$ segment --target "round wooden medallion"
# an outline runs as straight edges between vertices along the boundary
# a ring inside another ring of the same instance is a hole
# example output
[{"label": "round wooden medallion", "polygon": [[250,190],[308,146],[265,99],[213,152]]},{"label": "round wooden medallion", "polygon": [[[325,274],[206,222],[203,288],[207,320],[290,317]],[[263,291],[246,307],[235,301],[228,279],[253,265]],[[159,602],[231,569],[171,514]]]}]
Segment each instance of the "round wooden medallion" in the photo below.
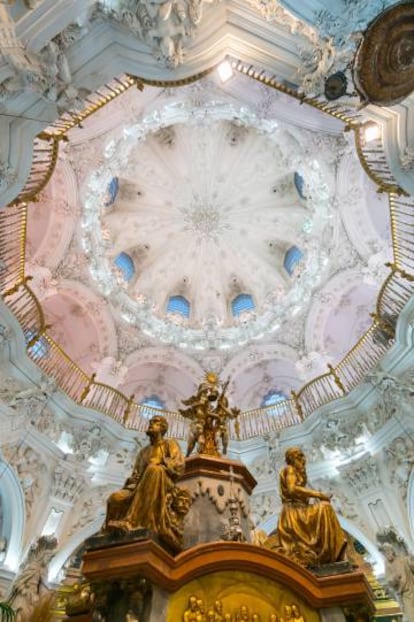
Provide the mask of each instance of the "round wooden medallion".
[{"label": "round wooden medallion", "polygon": [[355,85],[362,99],[368,102],[384,106],[397,103],[409,95],[414,89],[414,2],[406,2],[394,6],[380,14],[369,26],[362,41],[354,61],[353,74]]}]

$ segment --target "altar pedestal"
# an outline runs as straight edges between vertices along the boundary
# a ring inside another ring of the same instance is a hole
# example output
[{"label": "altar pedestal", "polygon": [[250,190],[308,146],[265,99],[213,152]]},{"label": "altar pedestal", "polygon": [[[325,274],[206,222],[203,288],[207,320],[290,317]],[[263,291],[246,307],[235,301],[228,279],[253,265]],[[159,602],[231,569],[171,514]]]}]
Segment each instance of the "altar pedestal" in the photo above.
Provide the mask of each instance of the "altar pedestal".
[{"label": "altar pedestal", "polygon": [[196,455],[187,459],[185,472],[177,483],[191,493],[192,505],[184,526],[183,551],[177,555],[163,547],[147,532],[134,532],[125,537],[98,536],[87,541],[81,571],[90,585],[84,589],[84,598],[67,609],[67,620],[73,622],[180,622],[186,620],[245,622],[272,622],[276,620],[297,618],[306,622],[345,622],[344,607],[363,609],[369,615],[373,610],[373,595],[365,576],[358,572],[349,572],[332,576],[317,576],[281,554],[249,543],[249,498],[256,482],[244,464],[223,458]]},{"label": "altar pedestal", "polygon": [[186,459],[185,473],[180,477],[178,484],[190,491],[192,498],[192,504],[184,524],[183,548],[186,549],[201,543],[216,541],[224,539],[237,539],[249,542],[251,527],[248,520],[249,512],[249,498],[257,482],[243,463],[220,457],[215,457],[204,455],[194,455]]},{"label": "altar pedestal", "polygon": [[[355,572],[329,577],[317,577],[280,554],[251,544],[236,542],[217,542],[197,545],[173,557],[150,539],[86,551],[84,556],[83,573],[90,583],[97,597],[91,607],[105,613],[104,622],[181,622],[191,596],[196,598],[208,612],[218,602],[231,621],[244,620],[264,622],[282,617],[287,608],[294,606],[306,622],[345,622],[345,616],[340,614],[344,608],[366,609],[367,617],[374,611],[373,594],[363,573]],[[74,622],[86,622],[93,619],[84,613],[66,618]],[[241,606],[247,608],[249,618],[238,618]]]}]

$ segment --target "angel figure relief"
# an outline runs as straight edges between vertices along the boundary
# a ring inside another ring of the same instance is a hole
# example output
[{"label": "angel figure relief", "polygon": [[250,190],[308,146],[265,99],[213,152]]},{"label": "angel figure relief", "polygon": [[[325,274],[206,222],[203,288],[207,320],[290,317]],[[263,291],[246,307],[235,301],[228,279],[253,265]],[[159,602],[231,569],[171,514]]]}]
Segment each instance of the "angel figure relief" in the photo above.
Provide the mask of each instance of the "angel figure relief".
[{"label": "angel figure relief", "polygon": [[183,62],[183,40],[191,36],[193,28],[201,20],[201,7],[203,0],[152,0],[142,2],[137,10],[147,42],[155,48],[159,60],[164,62],[168,67],[175,68]]},{"label": "angel figure relief", "polygon": [[229,406],[229,401],[226,394],[230,379],[221,385],[216,374],[210,372],[206,374],[205,380],[198,386],[196,394],[181,402],[188,408],[178,410],[183,417],[190,419],[190,426],[187,444],[186,457],[190,456],[194,449],[200,454],[219,456],[219,440],[221,443],[222,454],[227,454],[229,436],[228,421],[235,419],[235,433],[239,436],[239,427],[237,419],[240,414],[240,409]]},{"label": "angel figure relief", "polygon": [[113,5],[102,0],[101,9],[109,16],[125,25],[134,33],[144,40],[152,49],[157,60],[169,68],[174,68],[182,64],[184,57],[184,46],[194,34],[197,27],[201,20],[203,5],[213,0],[147,0],[133,1],[123,4],[118,8],[113,8]]}]

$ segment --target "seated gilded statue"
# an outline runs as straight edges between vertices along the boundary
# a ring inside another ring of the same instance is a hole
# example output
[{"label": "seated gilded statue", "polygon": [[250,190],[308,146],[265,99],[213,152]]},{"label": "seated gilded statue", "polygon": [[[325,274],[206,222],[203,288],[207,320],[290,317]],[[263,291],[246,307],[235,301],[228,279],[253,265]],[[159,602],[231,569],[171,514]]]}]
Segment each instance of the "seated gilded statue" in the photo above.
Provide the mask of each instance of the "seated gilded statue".
[{"label": "seated gilded statue", "polygon": [[151,442],[138,453],[132,474],[126,481],[122,489],[110,495],[107,502],[107,512],[104,532],[128,532],[144,529],[158,535],[160,539],[175,549],[181,548],[182,528],[183,520],[191,505],[191,497],[189,492],[176,486],[174,482],[184,470],[184,457],[176,440],[163,438],[168,428],[168,421],[162,416],[155,416],[150,421],[146,432]]},{"label": "seated gilded statue", "polygon": [[301,449],[297,447],[287,449],[285,456],[287,465],[280,470],[280,492],[282,503],[282,507],[276,531],[270,535],[264,545],[287,556],[302,566],[309,567],[332,563],[344,560],[346,548],[346,538],[330,501],[331,497],[326,494],[307,487],[306,459]]}]

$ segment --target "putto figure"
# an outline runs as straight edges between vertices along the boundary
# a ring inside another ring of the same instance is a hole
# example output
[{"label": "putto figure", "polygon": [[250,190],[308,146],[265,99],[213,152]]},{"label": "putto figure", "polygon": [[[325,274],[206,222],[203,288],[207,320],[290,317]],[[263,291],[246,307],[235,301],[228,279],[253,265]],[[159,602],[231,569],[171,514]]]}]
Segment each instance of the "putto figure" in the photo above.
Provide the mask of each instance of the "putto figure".
[{"label": "putto figure", "polygon": [[[229,379],[220,387],[218,376],[213,373],[208,373],[204,382],[200,384],[195,395],[181,402],[188,408],[179,410],[181,415],[191,420],[186,455],[190,455],[196,447],[199,454],[219,456],[218,440],[221,440],[223,454],[227,453],[228,442],[229,438],[228,423],[231,419],[237,420],[241,410],[234,408],[230,408],[226,393],[229,383]],[[238,433],[238,425],[236,420],[235,424],[236,434]]]},{"label": "putto figure", "polygon": [[107,512],[104,532],[122,532],[126,533],[142,529],[150,531],[176,550],[181,549],[182,527],[183,520],[191,505],[191,496],[189,492],[176,486],[174,482],[184,470],[184,458],[176,440],[163,438],[168,428],[168,421],[163,416],[155,416],[150,421],[146,433],[150,440],[150,444],[142,449],[138,454],[132,474],[126,481],[123,488],[110,496],[107,502]]},{"label": "putto figure", "polygon": [[[347,542],[334,510],[330,502],[331,497],[325,493],[307,488],[306,458],[301,449],[297,447],[287,449],[285,456],[287,465],[280,470],[280,492],[282,503],[282,507],[276,532],[269,537],[264,545],[284,554],[302,566],[309,567],[332,563],[344,560]],[[316,499],[316,503],[311,502]]]}]

